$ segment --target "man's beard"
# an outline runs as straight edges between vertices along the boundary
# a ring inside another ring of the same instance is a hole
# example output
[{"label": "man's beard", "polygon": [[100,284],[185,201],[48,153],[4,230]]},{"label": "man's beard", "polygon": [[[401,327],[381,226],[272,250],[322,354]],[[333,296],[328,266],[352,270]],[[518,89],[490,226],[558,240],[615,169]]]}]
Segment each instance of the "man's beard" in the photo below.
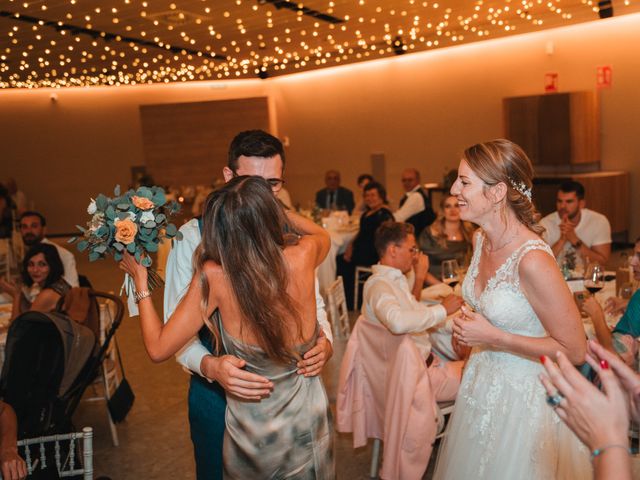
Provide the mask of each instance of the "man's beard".
[{"label": "man's beard", "polygon": [[32,246],[38,244],[43,239],[40,237],[38,237],[34,234],[28,233],[23,236],[23,242],[28,246]]}]

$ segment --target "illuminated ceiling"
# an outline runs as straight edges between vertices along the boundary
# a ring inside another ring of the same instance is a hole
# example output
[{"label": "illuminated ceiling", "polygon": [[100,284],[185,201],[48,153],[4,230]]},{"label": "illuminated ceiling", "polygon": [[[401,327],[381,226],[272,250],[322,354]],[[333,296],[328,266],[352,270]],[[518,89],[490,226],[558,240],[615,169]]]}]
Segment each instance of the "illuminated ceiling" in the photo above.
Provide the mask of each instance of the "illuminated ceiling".
[{"label": "illuminated ceiling", "polygon": [[[475,1],[455,0],[429,1],[413,0],[311,0],[300,2],[281,0],[46,0],[34,1],[0,0],[0,88],[21,88],[140,84],[145,83],[267,77],[444,47],[595,20],[599,18],[598,3],[611,3],[583,0],[479,0]],[[613,1],[613,13],[617,16],[640,11],[640,0]]]}]

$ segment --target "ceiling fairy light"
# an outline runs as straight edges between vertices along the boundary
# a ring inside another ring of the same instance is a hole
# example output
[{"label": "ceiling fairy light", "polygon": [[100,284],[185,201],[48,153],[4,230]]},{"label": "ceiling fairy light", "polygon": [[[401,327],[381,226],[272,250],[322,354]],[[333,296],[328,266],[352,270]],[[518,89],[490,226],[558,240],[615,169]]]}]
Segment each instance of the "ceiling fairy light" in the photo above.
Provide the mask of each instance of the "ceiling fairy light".
[{"label": "ceiling fairy light", "polygon": [[[89,86],[111,86],[227,79],[267,78],[299,72],[451,46],[594,20],[600,8],[597,0],[230,0],[110,0],[103,2],[89,2],[77,0],[48,0],[44,2],[5,0],[0,15],[0,88],[25,88]],[[616,16],[640,11],[640,0],[627,0],[616,4]]]}]

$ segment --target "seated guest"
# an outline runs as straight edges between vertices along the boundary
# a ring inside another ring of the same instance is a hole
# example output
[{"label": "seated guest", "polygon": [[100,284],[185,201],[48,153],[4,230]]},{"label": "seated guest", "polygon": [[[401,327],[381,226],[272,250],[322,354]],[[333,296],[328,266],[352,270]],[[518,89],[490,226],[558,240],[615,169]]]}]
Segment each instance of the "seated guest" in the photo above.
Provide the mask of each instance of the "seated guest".
[{"label": "seated guest", "polygon": [[[637,290],[629,301],[622,317],[611,332],[605,320],[605,313],[593,296],[586,299],[582,308],[590,317],[599,343],[607,349],[620,355],[627,365],[636,370],[638,363],[638,344],[637,337],[640,337],[640,290]],[[634,254],[630,262],[635,280],[640,280],[640,237],[636,240]]]},{"label": "seated guest", "polygon": [[[567,259],[571,263],[571,257],[580,257],[585,262],[597,262],[603,265],[608,261],[611,251],[611,229],[609,221],[604,215],[585,208],[585,189],[581,183],[574,181],[566,181],[561,184],[557,193],[556,211],[543,218],[540,223],[545,229],[542,237],[551,247],[559,265],[564,266]],[[569,265],[569,269],[574,269],[576,265]]]},{"label": "seated guest", "polygon": [[29,249],[23,261],[22,272],[22,278],[24,285],[22,289],[15,284],[4,279],[0,279],[0,289],[13,296],[13,301],[11,321],[19,315],[27,311],[49,312],[55,309],[58,302],[71,288],[63,277],[63,265],[57,250],[52,244],[39,243]]},{"label": "seated guest", "polygon": [[448,296],[440,305],[426,306],[419,301],[422,284],[428,268],[428,258],[418,250],[413,232],[413,225],[389,221],[380,226],[375,235],[375,245],[380,257],[380,262],[372,267],[373,273],[364,285],[362,314],[369,321],[382,324],[392,333],[397,335],[410,333],[426,362],[431,383],[437,402],[455,399],[460,381],[463,361],[445,362],[433,354],[427,330],[444,322],[447,316],[458,310],[463,303],[461,298],[454,295]]},{"label": "seated guest", "polygon": [[13,227],[13,204],[8,190],[0,183],[0,239],[11,238]]},{"label": "seated guest", "polygon": [[64,266],[64,277],[68,284],[74,287],[79,286],[79,282],[75,259],[74,255],[68,250],[50,241],[45,237],[46,231],[46,219],[41,213],[33,211],[27,211],[21,215],[19,221],[20,231],[24,243],[28,248],[40,243],[52,245],[56,248]]},{"label": "seated guest", "polygon": [[354,200],[353,193],[348,189],[340,186],[340,173],[335,170],[328,170],[325,175],[325,182],[326,188],[322,189],[317,192],[315,201],[318,208],[329,210],[347,210],[350,215],[354,208]]},{"label": "seated guest", "polygon": [[401,199],[399,204],[399,208],[394,214],[395,220],[399,222],[406,222],[412,224],[415,229],[415,234],[418,239],[421,232],[435,220],[436,216],[433,211],[429,194],[420,184],[420,174],[416,168],[408,168],[403,171],[401,179],[403,187],[406,193]]},{"label": "seated guest", "polygon": [[472,223],[464,222],[460,219],[460,211],[456,197],[451,195],[443,197],[441,201],[437,219],[430,227],[424,229],[418,239],[420,250],[429,256],[429,274],[427,281],[430,285],[441,280],[441,263],[446,260],[456,259],[461,266],[466,264],[472,248],[472,236],[474,229]]},{"label": "seated guest", "polygon": [[359,230],[353,241],[348,245],[344,254],[337,259],[337,274],[343,276],[347,303],[350,309],[357,309],[358,305],[353,305],[354,294],[353,290],[355,270],[356,266],[370,266],[378,262],[379,258],[374,244],[375,232],[382,223],[388,220],[393,220],[393,215],[386,205],[386,190],[382,185],[376,182],[371,182],[364,187],[364,200],[368,209],[360,218]]},{"label": "seated guest", "polygon": [[17,421],[15,413],[10,405],[0,400],[0,467],[3,480],[23,480],[27,475],[27,469],[24,460],[18,455],[17,446]]},{"label": "seated guest", "polygon": [[369,174],[360,174],[357,179],[357,185],[361,190],[361,194],[354,208],[354,214],[360,215],[365,212],[367,208],[364,199],[364,187],[369,183],[374,181],[374,178]]}]

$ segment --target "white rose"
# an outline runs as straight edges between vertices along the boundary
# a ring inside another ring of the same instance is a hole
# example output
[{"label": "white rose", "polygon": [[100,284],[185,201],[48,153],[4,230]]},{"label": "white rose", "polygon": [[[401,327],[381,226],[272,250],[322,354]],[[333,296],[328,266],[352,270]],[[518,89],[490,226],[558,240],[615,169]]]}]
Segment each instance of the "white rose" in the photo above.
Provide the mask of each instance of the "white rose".
[{"label": "white rose", "polygon": [[95,200],[93,199],[91,199],[91,201],[87,208],[87,213],[91,215],[95,214],[97,210],[97,206]]},{"label": "white rose", "polygon": [[152,211],[143,211],[140,217],[140,223],[143,224],[149,221],[155,221],[155,219],[154,215]]}]

